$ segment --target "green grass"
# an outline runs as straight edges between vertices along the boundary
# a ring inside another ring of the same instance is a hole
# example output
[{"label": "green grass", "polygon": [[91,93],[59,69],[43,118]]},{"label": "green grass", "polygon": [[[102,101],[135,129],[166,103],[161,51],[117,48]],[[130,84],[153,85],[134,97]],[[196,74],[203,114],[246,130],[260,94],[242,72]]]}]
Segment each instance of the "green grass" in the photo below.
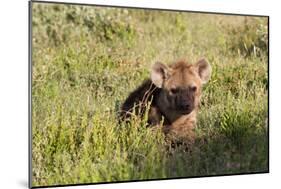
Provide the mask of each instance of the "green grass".
[{"label": "green grass", "polygon": [[[260,18],[157,11],[119,9],[33,3],[32,74],[32,162],[32,186],[153,179],[258,172],[268,171],[268,134],[267,115],[268,111],[267,18]],[[198,119],[195,144],[187,149],[185,145],[172,148],[160,131],[145,128],[145,120],[133,119],[129,125],[119,124],[116,117],[120,105],[131,91],[137,87],[149,74],[149,68],[156,61],[167,63],[183,58],[194,62],[203,57],[207,58],[213,69],[212,78],[204,88]]]}]

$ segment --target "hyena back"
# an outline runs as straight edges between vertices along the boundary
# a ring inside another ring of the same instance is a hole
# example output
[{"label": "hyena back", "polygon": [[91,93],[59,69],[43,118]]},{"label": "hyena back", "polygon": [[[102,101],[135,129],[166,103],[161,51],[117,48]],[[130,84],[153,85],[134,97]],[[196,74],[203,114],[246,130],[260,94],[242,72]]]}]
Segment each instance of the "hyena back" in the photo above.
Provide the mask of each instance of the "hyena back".
[{"label": "hyena back", "polygon": [[148,113],[148,123],[151,125],[159,125],[162,120],[163,122],[163,132],[169,137],[175,139],[188,139],[190,142],[194,140],[194,130],[196,123],[196,116],[200,99],[202,87],[203,84],[207,83],[211,75],[211,67],[204,58],[194,64],[190,64],[184,61],[180,61],[170,65],[166,65],[158,62],[153,65],[151,71],[151,77],[143,82],[143,84],[130,94],[121,107],[120,120],[126,120],[131,117],[133,110],[140,116],[142,117],[150,101],[150,105]]}]

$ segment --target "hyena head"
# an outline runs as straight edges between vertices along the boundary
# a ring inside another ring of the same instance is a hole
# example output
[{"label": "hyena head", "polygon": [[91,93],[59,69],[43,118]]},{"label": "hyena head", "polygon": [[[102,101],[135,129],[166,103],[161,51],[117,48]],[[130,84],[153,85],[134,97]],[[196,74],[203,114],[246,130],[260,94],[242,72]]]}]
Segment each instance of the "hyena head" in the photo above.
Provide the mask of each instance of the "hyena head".
[{"label": "hyena head", "polygon": [[197,108],[201,94],[201,89],[203,84],[207,83],[210,77],[211,73],[211,67],[205,59],[200,59],[197,63],[193,64],[189,64],[183,61],[180,61],[169,66],[166,65],[159,62],[155,63],[152,67],[151,74],[151,78],[152,82],[157,86],[155,87],[161,88],[161,97],[162,95],[161,103],[163,103],[165,108],[171,111],[176,112],[180,114],[188,114]]}]

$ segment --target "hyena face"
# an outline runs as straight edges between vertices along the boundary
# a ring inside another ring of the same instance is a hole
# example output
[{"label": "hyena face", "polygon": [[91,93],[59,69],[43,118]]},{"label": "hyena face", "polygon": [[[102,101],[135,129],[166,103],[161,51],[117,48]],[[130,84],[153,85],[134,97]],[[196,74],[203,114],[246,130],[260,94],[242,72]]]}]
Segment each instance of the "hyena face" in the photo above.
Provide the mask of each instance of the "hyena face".
[{"label": "hyena face", "polygon": [[189,64],[183,61],[178,62],[169,66],[163,64],[158,62],[153,65],[151,73],[151,80],[158,88],[162,88],[161,93],[161,101],[165,106],[165,108],[171,111],[176,112],[180,114],[188,114],[192,112],[198,105],[201,93],[201,89],[202,85],[208,81],[210,77],[211,73],[211,68],[209,64],[203,59],[194,64]]}]

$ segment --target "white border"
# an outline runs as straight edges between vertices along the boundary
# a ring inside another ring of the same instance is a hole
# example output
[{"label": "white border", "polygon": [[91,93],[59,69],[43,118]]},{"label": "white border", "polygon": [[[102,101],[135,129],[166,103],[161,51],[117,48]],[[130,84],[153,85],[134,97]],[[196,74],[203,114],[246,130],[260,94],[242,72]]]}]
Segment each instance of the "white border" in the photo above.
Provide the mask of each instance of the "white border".
[{"label": "white border", "polygon": [[[27,125],[28,121],[28,84],[28,0],[10,0],[1,2],[0,11],[1,26],[0,33],[1,56],[0,63],[0,82],[1,86],[0,99],[0,143],[1,147],[0,164],[0,188],[27,188],[28,162],[28,139]],[[254,1],[246,0],[188,0],[184,1],[180,0],[143,0],[139,1],[133,0],[67,0],[67,2],[71,2],[141,7],[189,10],[215,12],[224,12],[245,14],[270,15],[270,110],[270,174],[234,176],[204,178],[173,180],[130,183],[116,184],[96,185],[73,187],[68,188],[126,188],[161,188],[165,189],[176,188],[236,188],[265,188],[269,187],[280,186],[280,163],[281,159],[280,154],[280,143],[281,127],[279,119],[280,115],[281,84],[279,74],[281,66],[279,55],[281,51],[279,45],[281,42],[280,38],[281,32],[280,25],[280,8],[278,1],[270,0],[258,0]]]}]

